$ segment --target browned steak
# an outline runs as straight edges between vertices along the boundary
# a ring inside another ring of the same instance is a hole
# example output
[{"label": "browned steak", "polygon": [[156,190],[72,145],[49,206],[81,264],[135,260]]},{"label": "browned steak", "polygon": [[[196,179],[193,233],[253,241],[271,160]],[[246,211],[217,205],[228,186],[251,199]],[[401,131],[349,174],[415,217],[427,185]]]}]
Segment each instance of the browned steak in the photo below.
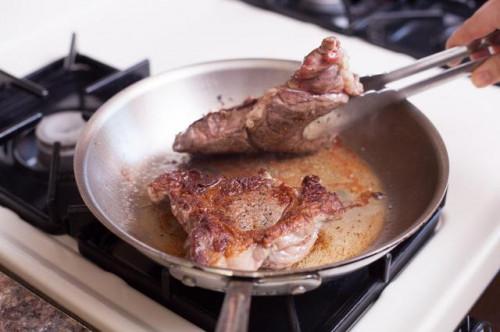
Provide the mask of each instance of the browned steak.
[{"label": "browned steak", "polygon": [[261,151],[302,153],[315,151],[333,138],[327,135],[313,140],[308,140],[303,137],[303,129],[315,119],[348,102],[349,97],[361,94],[363,89],[358,77],[349,70],[347,62],[338,40],[334,37],[324,38],[320,47],[314,50],[305,57],[301,66],[284,85],[269,89],[259,98],[250,98],[237,107],[221,110],[209,114],[190,125],[186,131],[177,135],[173,147],[175,151],[202,154],[253,152]]},{"label": "browned steak", "polygon": [[263,172],[257,176],[242,177],[229,179],[221,176],[212,176],[193,170],[177,170],[162,175],[149,185],[148,191],[153,203],[168,198],[173,213],[188,235],[186,244],[188,249],[187,256],[195,262],[205,265],[243,270],[256,270],[262,267],[273,269],[280,269],[291,265],[300,260],[308,254],[317,238],[320,227],[324,221],[338,217],[345,209],[335,193],[328,192],[320,183],[317,176],[306,176],[303,180],[301,188],[295,189]]}]

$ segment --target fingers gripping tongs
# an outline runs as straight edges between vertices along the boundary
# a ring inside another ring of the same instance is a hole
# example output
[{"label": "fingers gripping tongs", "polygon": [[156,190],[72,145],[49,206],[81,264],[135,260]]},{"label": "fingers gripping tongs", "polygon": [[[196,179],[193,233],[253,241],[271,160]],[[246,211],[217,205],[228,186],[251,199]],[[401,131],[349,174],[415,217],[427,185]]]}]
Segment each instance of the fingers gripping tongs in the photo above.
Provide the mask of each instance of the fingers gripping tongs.
[{"label": "fingers gripping tongs", "polygon": [[[392,104],[397,103],[420,92],[434,87],[450,80],[464,73],[469,73],[493,54],[492,46],[500,44],[500,30],[496,30],[485,37],[474,41],[467,46],[454,47],[418,60],[412,64],[383,74],[362,77],[360,80],[364,87],[365,92],[360,96],[352,98],[347,104],[334,110],[310,123],[304,130],[304,138],[309,139],[315,139],[325,133],[338,133],[368,115]],[[454,60],[459,60],[469,58],[466,62],[452,68],[444,70],[428,78],[422,79],[400,88],[387,88],[386,84],[398,81],[432,68],[442,66]]]}]

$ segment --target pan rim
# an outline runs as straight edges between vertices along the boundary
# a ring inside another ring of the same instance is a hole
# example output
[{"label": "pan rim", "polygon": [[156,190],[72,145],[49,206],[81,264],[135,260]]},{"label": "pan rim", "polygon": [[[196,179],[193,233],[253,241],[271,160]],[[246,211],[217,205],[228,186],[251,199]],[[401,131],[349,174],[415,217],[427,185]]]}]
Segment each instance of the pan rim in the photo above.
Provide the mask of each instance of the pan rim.
[{"label": "pan rim", "polygon": [[157,75],[149,77],[131,85],[118,93],[102,105],[91,118],[85,127],[76,146],[74,161],[74,172],[77,186],[84,202],[95,217],[111,232],[141,252],[161,265],[168,267],[179,266],[183,268],[197,270],[212,274],[221,276],[249,278],[265,278],[282,277],[322,273],[328,274],[330,271],[369,259],[394,247],[412,235],[428,221],[439,207],[446,193],[449,174],[449,162],[447,150],[438,131],[428,118],[416,107],[408,101],[404,101],[414,114],[430,135],[438,155],[440,175],[436,191],[425,211],[414,221],[412,225],[396,238],[377,245],[357,256],[330,264],[314,267],[290,270],[262,271],[244,271],[204,266],[183,258],[167,254],[140,241],[115,224],[105,213],[91,192],[86,173],[88,158],[88,146],[92,143],[92,139],[113,114],[135,98],[146,92],[167,82],[198,73],[217,69],[242,68],[242,67],[251,68],[270,66],[274,68],[283,68],[292,70],[297,67],[300,62],[292,60],[268,58],[240,58],[238,59],[228,59],[205,62],[172,69]]}]

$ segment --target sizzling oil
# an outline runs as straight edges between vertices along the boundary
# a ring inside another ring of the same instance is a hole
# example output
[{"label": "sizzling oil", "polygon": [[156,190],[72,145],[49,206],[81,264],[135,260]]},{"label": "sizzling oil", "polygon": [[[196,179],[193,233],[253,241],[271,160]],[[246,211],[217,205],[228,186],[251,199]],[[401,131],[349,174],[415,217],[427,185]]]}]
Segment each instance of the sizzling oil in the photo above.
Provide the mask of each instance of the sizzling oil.
[{"label": "sizzling oil", "polygon": [[[357,201],[365,192],[384,192],[380,182],[365,162],[342,144],[337,143],[314,154],[303,156],[285,156],[269,155],[247,156],[229,156],[197,159],[184,163],[157,161],[154,168],[149,165],[150,174],[145,181],[141,181],[143,187],[156,176],[168,169],[186,166],[224,175],[228,177],[255,175],[261,169],[265,169],[273,176],[292,186],[299,187],[304,175],[318,175],[321,179],[321,183],[330,191],[335,191],[346,206]],[[341,218],[325,223],[311,252],[294,267],[300,268],[328,264],[355,256],[366,250],[375,240],[382,229],[385,207],[385,200],[370,199],[366,205],[348,210]],[[166,205],[152,206],[145,195],[140,193],[139,201],[143,208],[135,209],[135,220],[141,220],[141,227],[133,227],[136,222],[130,224],[131,232],[140,239],[157,248],[173,255],[180,256],[184,254],[184,243],[186,235],[176,221]],[[138,189],[144,194],[145,190]]]}]

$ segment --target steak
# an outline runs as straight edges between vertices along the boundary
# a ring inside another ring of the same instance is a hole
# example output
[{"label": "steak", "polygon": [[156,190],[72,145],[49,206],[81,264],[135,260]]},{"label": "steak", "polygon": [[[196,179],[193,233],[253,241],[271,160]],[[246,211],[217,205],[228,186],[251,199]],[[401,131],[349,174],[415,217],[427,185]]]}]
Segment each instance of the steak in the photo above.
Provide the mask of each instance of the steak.
[{"label": "steak", "polygon": [[306,153],[315,151],[333,139],[332,133],[310,140],[303,137],[304,128],[315,119],[348,102],[350,96],[360,95],[363,89],[358,77],[349,70],[346,58],[338,40],[332,36],[324,39],[319,47],[305,57],[301,66],[285,84],[268,90],[259,98],[249,98],[239,106],[210,113],[189,126],[186,131],[177,135],[173,147],[174,151],[198,154],[249,153],[264,151],[273,152]]},{"label": "steak", "polygon": [[229,178],[204,173],[194,170],[176,170],[161,175],[149,185],[148,192],[153,203],[168,199],[173,214],[187,233],[187,258],[204,265],[242,270],[256,270],[262,267],[272,269],[280,269],[290,266],[305,257],[311,251],[323,222],[339,217],[346,209],[335,193],[328,192],[320,183],[319,177],[313,176],[305,176],[299,189],[291,187],[263,172],[256,176]]}]

